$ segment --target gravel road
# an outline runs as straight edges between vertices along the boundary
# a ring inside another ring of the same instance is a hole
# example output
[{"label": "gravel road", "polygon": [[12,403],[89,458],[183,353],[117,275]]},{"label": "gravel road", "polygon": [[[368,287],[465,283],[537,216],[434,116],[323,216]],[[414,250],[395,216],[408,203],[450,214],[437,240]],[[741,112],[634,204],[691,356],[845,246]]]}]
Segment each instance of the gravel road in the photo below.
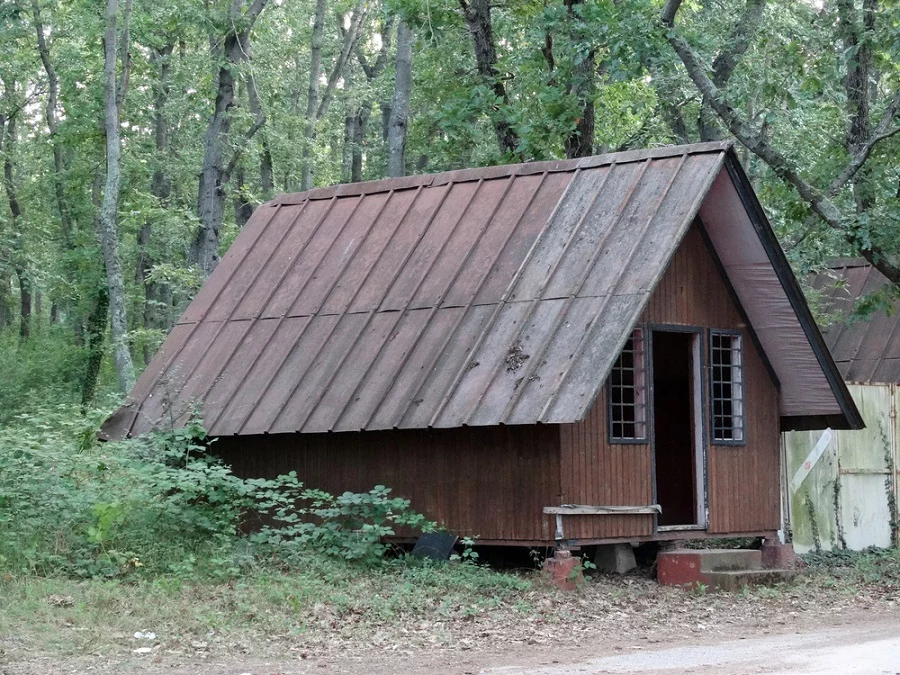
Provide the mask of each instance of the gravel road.
[{"label": "gravel road", "polygon": [[900,675],[900,615],[840,627],[815,629],[788,635],[761,635],[709,644],[688,644],[657,649],[642,649],[614,655],[536,667],[526,663],[482,670],[485,675],[547,675],[632,673],[667,675],[677,673],[710,674],[714,673],[792,675]]}]

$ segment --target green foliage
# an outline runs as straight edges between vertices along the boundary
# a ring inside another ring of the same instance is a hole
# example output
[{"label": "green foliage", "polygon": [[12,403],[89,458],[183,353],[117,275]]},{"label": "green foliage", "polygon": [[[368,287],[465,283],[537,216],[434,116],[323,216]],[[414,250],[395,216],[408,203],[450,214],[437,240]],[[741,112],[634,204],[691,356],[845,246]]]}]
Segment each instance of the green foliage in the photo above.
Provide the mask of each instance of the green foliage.
[{"label": "green foliage", "polygon": [[[235,67],[239,85],[222,154],[232,173],[221,187],[227,199],[220,235],[223,251],[239,232],[233,206],[240,196],[256,203],[298,189],[308,145],[317,186],[350,180],[348,157],[357,150],[363,180],[384,178],[388,161],[384,126],[392,104],[397,19],[404,19],[416,36],[406,154],[408,172],[438,171],[510,161],[498,150],[494,122],[507,121],[518,136],[517,160],[559,159],[588,102],[595,112],[594,153],[700,140],[701,97],[658,27],[659,0],[525,1],[491,4],[497,76],[507,95],[501,98],[475,67],[472,38],[457,0],[385,0],[369,2],[358,51],[349,58],[328,111],[319,119],[314,140],[304,139],[314,0],[268,1],[252,33],[252,60]],[[51,134],[45,115],[50,83],[38,50],[31,3],[5,2],[0,17],[0,120],[16,117],[15,138],[2,126],[0,158],[9,165],[22,214],[13,219],[7,185],[0,185],[0,423],[29,406],[33,391],[46,392],[53,403],[68,401],[73,379],[85,371],[86,324],[105,276],[95,225],[104,161],[102,118],[103,18],[92,4],[37,0],[49,57],[59,83],[56,132]],[[221,55],[209,49],[229,28],[229,2],[214,0],[204,4],[162,0],[133,7],[129,83],[121,109],[122,179],[118,241],[127,297],[130,343],[136,356],[151,356],[203,280],[189,260],[198,224],[198,180]],[[852,113],[845,86],[847,68],[857,54],[844,43],[840,4],[771,0],[722,91],[735,109],[780,150],[809,182],[824,191],[849,160],[846,133]],[[875,244],[892,260],[900,256],[900,197],[896,191],[900,133],[877,144],[853,182],[833,196],[847,231],[824,227],[801,198],[753,154],[741,148],[740,155],[800,277],[834,256],[855,255]],[[724,0],[716,3],[684,2],[675,26],[710,69],[737,43],[736,23],[747,5],[746,0]],[[879,3],[866,44],[872,48],[870,125],[873,129],[900,84],[900,4]],[[322,48],[323,78],[328,76],[342,47],[344,21],[355,2],[329,2]],[[20,269],[26,271],[43,304],[33,301],[34,345],[16,349]],[[266,124],[248,141],[246,136],[254,121],[246,84],[252,72]],[[859,307],[862,314],[890,305],[897,293],[890,290],[866,298]],[[347,135],[347,122],[361,113],[367,122],[359,140]],[[262,157],[271,155],[274,186],[262,186]],[[116,386],[113,370],[106,362],[100,373],[100,391]],[[8,364],[24,361],[22,376],[7,378]],[[50,336],[38,329],[50,321],[51,309],[59,329]],[[594,79],[585,90],[583,64],[590,59]],[[859,3],[849,21],[862,26]],[[371,70],[388,42],[379,72]],[[714,118],[711,125],[726,137],[724,126]],[[54,149],[61,150],[58,171]]]},{"label": "green foliage", "polygon": [[[327,556],[370,565],[379,562],[387,549],[381,538],[395,533],[395,528],[431,529],[434,525],[412,511],[407,500],[391,497],[389,489],[381,485],[364,494],[346,493],[337,497],[303,486],[294,474],[273,479],[241,479],[209,452],[204,430],[194,423],[171,433],[158,433],[125,443],[97,445],[91,441],[101,414],[79,425],[70,421],[81,419],[71,407],[63,406],[20,417],[0,432],[0,568],[14,574],[64,575],[95,578],[161,575],[230,577],[247,567],[266,561],[296,567],[312,556]],[[240,525],[251,520],[266,523],[256,533],[244,534]]]},{"label": "green foliage", "polygon": [[805,554],[801,557],[809,566],[810,575],[817,579],[821,578],[829,581],[830,586],[837,587],[851,594],[863,588],[875,589],[882,597],[900,597],[900,549],[880,549],[876,547],[871,547],[863,551],[853,551],[846,549],[836,549]]},{"label": "green foliage", "polygon": [[17,333],[13,331],[0,331],[0,426],[9,422],[17,415],[40,406],[46,408],[48,404],[65,404],[76,400],[84,363],[83,351],[72,344],[63,333],[64,329],[56,326],[43,326],[34,332],[29,340],[21,344]]},{"label": "green foliage", "polygon": [[479,560],[479,554],[473,548],[475,544],[475,538],[471,537],[464,537],[459,542],[463,547],[461,553],[453,553],[450,557],[451,560],[474,564]]},{"label": "green foliage", "polygon": [[289,562],[301,559],[311,550],[319,551],[329,556],[371,563],[381,558],[388,549],[388,545],[382,542],[384,537],[397,534],[396,528],[404,527],[419,531],[433,531],[436,525],[425,520],[424,516],[412,511],[408,500],[390,497],[391,489],[380,485],[365,493],[346,492],[336,497],[320,490],[306,488],[297,479],[295,471],[274,480],[249,480],[245,483],[251,487],[257,510],[274,521],[274,525],[266,525],[257,533],[249,537],[251,543],[271,547],[280,557]]}]

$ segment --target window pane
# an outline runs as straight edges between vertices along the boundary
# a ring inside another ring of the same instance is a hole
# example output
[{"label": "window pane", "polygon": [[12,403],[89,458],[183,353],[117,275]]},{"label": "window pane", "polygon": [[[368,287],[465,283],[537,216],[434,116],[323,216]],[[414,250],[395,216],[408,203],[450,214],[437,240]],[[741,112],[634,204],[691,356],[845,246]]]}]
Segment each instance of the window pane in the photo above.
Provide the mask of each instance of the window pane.
[{"label": "window pane", "polygon": [[742,442],[744,437],[743,398],[742,339],[740,335],[720,332],[712,332],[710,340],[710,376],[711,424],[713,441]]},{"label": "window pane", "polygon": [[644,331],[640,327],[635,329],[627,341],[610,374],[609,383],[609,412],[611,441],[646,440],[646,378],[644,352]]}]

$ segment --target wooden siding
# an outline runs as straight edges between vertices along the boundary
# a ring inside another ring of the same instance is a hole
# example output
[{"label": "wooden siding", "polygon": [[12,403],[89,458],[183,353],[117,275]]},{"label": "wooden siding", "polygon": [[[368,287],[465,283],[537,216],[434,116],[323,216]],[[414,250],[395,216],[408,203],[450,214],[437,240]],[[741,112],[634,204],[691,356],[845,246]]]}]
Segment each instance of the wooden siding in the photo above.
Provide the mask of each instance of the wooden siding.
[{"label": "wooden siding", "polygon": [[552,520],[543,516],[542,507],[559,502],[559,437],[556,425],[355,432],[332,434],[286,434],[220,438],[214,447],[240,477],[272,477],[294,470],[306,485],[334,493],[367,491],[377,484],[392,487],[392,494],[410,499],[413,507],[461,536],[475,536],[484,541],[522,543],[552,542],[554,534]]},{"label": "wooden siding", "polygon": [[[562,503],[569,503],[604,506],[615,505],[646,506],[652,503],[651,452],[649,444],[608,444],[606,388],[583,422],[560,426],[560,443],[562,494]],[[641,515],[604,516],[564,516],[563,521],[565,539],[599,539],[635,536],[649,536],[653,534],[653,516]]]},{"label": "wooden siding", "polygon": [[[746,445],[740,446],[716,446],[709,443],[709,424],[706,418],[709,497],[709,532],[725,534],[779,529],[779,446],[778,393],[701,232],[695,224],[679,247],[641,318],[641,323],[739,330],[743,336],[745,389],[744,393]],[[562,502],[599,505],[645,505],[653,502],[652,451],[650,444],[611,444],[607,442],[607,403],[605,387],[587,417],[580,423],[560,426],[561,488]],[[652,516],[575,516],[565,519],[565,538],[605,539],[619,537],[645,537],[653,532]],[[704,330],[702,340],[703,364],[707,364],[708,330]],[[706,397],[703,415],[708,416],[708,382],[704,382]],[[703,377],[708,378],[708,370],[703,368]]]}]

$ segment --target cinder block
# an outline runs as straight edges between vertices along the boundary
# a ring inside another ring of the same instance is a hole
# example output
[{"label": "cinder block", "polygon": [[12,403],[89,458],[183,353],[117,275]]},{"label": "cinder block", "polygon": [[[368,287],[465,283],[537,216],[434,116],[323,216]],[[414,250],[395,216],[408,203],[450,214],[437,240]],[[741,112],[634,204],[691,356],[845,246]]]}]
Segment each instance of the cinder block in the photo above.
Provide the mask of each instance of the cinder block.
[{"label": "cinder block", "polygon": [[601,545],[597,547],[593,559],[598,571],[608,573],[625,574],[636,568],[636,563],[633,548],[630,543],[616,543],[618,544]]}]

